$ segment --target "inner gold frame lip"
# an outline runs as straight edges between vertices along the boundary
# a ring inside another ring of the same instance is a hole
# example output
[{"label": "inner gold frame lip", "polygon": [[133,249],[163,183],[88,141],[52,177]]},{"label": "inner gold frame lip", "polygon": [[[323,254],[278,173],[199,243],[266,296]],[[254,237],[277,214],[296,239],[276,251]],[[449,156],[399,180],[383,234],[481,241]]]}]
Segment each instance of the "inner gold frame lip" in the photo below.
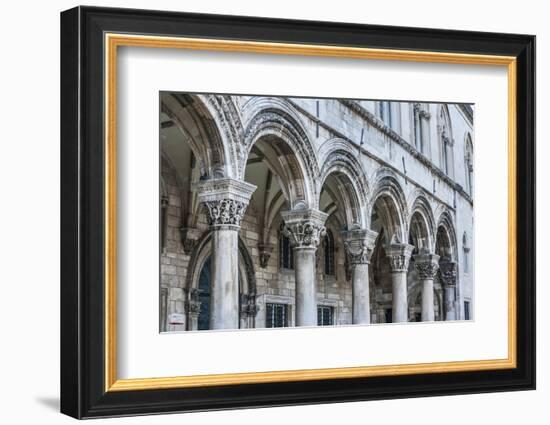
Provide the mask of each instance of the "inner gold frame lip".
[{"label": "inner gold frame lip", "polygon": [[[516,88],[517,82],[516,57],[508,56],[352,47],[321,45],[178,37],[109,33],[104,33],[105,58],[105,117],[104,144],[105,150],[105,273],[104,278],[105,306],[105,369],[104,373],[105,391],[127,391],[263,383],[404,375],[424,373],[440,373],[508,369],[517,368],[517,322],[516,318],[517,294],[516,255],[517,251],[516,158],[517,133],[516,128]],[[508,77],[508,357],[504,359],[443,362],[371,366],[295,370],[143,378],[117,379],[116,366],[117,359],[116,292],[116,146],[117,50],[121,46],[234,52],[350,58],[361,59],[499,66],[507,67]]]}]

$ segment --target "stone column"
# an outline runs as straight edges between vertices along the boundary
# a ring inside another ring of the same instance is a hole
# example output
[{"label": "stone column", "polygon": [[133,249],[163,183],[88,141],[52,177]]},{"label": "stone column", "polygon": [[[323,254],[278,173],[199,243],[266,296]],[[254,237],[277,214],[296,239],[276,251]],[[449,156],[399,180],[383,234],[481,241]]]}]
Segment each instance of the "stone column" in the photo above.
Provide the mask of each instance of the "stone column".
[{"label": "stone column", "polygon": [[199,201],[206,206],[208,221],[213,232],[212,243],[212,270],[210,320],[210,329],[239,329],[239,294],[238,271],[238,231],[248,203],[256,187],[246,182],[232,179],[225,178],[202,181],[196,185]]},{"label": "stone column", "polygon": [[408,322],[408,317],[407,282],[407,275],[409,262],[414,246],[407,244],[391,244],[386,252],[390,263],[392,283],[392,322]]},{"label": "stone column", "polygon": [[431,253],[422,253],[414,256],[414,265],[419,277],[421,288],[421,300],[422,304],[421,317],[422,321],[435,321],[434,306],[434,279],[437,273],[439,266],[439,256]]},{"label": "stone column", "polygon": [[453,261],[444,260],[446,261],[440,261],[439,266],[440,266],[442,282],[444,287],[445,311],[445,320],[456,320],[457,318],[455,306],[456,294],[457,263]]},{"label": "stone column", "polygon": [[370,315],[369,273],[369,265],[375,242],[378,233],[367,229],[356,229],[343,232],[344,244],[351,269],[352,291],[353,296],[352,319],[352,324],[369,324],[371,320]]},{"label": "stone column", "polygon": [[281,213],[285,224],[284,230],[285,234],[290,240],[293,247],[296,289],[296,326],[317,326],[317,320],[316,267],[316,251],[321,239],[325,232],[324,224],[328,215],[314,208],[307,210],[292,210]]}]

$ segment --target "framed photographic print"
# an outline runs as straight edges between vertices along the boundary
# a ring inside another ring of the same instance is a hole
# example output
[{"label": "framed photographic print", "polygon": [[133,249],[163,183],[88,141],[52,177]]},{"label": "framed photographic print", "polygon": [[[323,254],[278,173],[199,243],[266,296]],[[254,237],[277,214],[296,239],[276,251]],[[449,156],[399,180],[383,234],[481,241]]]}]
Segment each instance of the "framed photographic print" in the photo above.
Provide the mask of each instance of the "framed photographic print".
[{"label": "framed photographic print", "polygon": [[79,418],[530,389],[535,388],[535,267],[534,36],[86,7],[78,7],[61,13],[62,165],[61,412]]}]

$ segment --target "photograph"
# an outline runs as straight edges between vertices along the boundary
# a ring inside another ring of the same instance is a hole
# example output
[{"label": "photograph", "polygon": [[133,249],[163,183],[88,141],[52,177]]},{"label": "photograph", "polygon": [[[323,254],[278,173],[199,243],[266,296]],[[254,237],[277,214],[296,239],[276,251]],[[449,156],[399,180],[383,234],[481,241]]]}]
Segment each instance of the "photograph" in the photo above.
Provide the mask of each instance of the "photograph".
[{"label": "photograph", "polygon": [[442,322],[475,320],[474,277],[474,105],[423,100],[356,99],[163,91],[159,93],[159,291],[159,332],[360,325],[401,324],[425,322],[444,327]]}]

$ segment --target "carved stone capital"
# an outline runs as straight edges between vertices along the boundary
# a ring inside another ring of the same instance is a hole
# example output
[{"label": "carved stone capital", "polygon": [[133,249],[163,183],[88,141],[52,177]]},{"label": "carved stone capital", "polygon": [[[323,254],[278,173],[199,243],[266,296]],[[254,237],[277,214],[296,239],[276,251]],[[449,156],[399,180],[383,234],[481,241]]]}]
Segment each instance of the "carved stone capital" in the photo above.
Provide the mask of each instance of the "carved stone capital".
[{"label": "carved stone capital", "polygon": [[409,262],[414,246],[407,244],[394,244],[396,243],[390,245],[386,252],[388,258],[390,263],[391,272],[393,273],[404,272],[408,271]]},{"label": "carved stone capital", "polygon": [[324,225],[328,215],[318,210],[312,209],[295,210],[285,211],[281,213],[283,219],[285,224],[283,231],[285,235],[289,238],[292,245],[295,249],[304,248],[317,248],[321,239],[325,234],[326,230]]},{"label": "carved stone capital", "polygon": [[256,187],[253,185],[243,181],[227,178],[201,181],[194,185],[194,188],[197,192],[199,201],[204,204],[208,212],[207,216],[209,224],[215,229],[221,227],[238,229],[243,218],[250,199]]},{"label": "carved stone capital", "polygon": [[439,268],[439,256],[434,254],[428,253],[422,253],[414,256],[414,265],[420,279],[424,280],[427,279],[433,279],[436,275]]},{"label": "carved stone capital", "polygon": [[441,277],[444,285],[448,287],[456,287],[457,269],[457,263],[454,261],[440,261],[439,265],[441,273]]},{"label": "carved stone capital", "polygon": [[379,233],[366,229],[354,229],[352,230],[341,232],[344,239],[344,246],[350,265],[361,264],[369,264],[374,249],[376,238]]},{"label": "carved stone capital", "polygon": [[259,256],[260,266],[265,269],[266,268],[274,248],[275,247],[271,244],[267,244],[262,243],[258,244]]}]

